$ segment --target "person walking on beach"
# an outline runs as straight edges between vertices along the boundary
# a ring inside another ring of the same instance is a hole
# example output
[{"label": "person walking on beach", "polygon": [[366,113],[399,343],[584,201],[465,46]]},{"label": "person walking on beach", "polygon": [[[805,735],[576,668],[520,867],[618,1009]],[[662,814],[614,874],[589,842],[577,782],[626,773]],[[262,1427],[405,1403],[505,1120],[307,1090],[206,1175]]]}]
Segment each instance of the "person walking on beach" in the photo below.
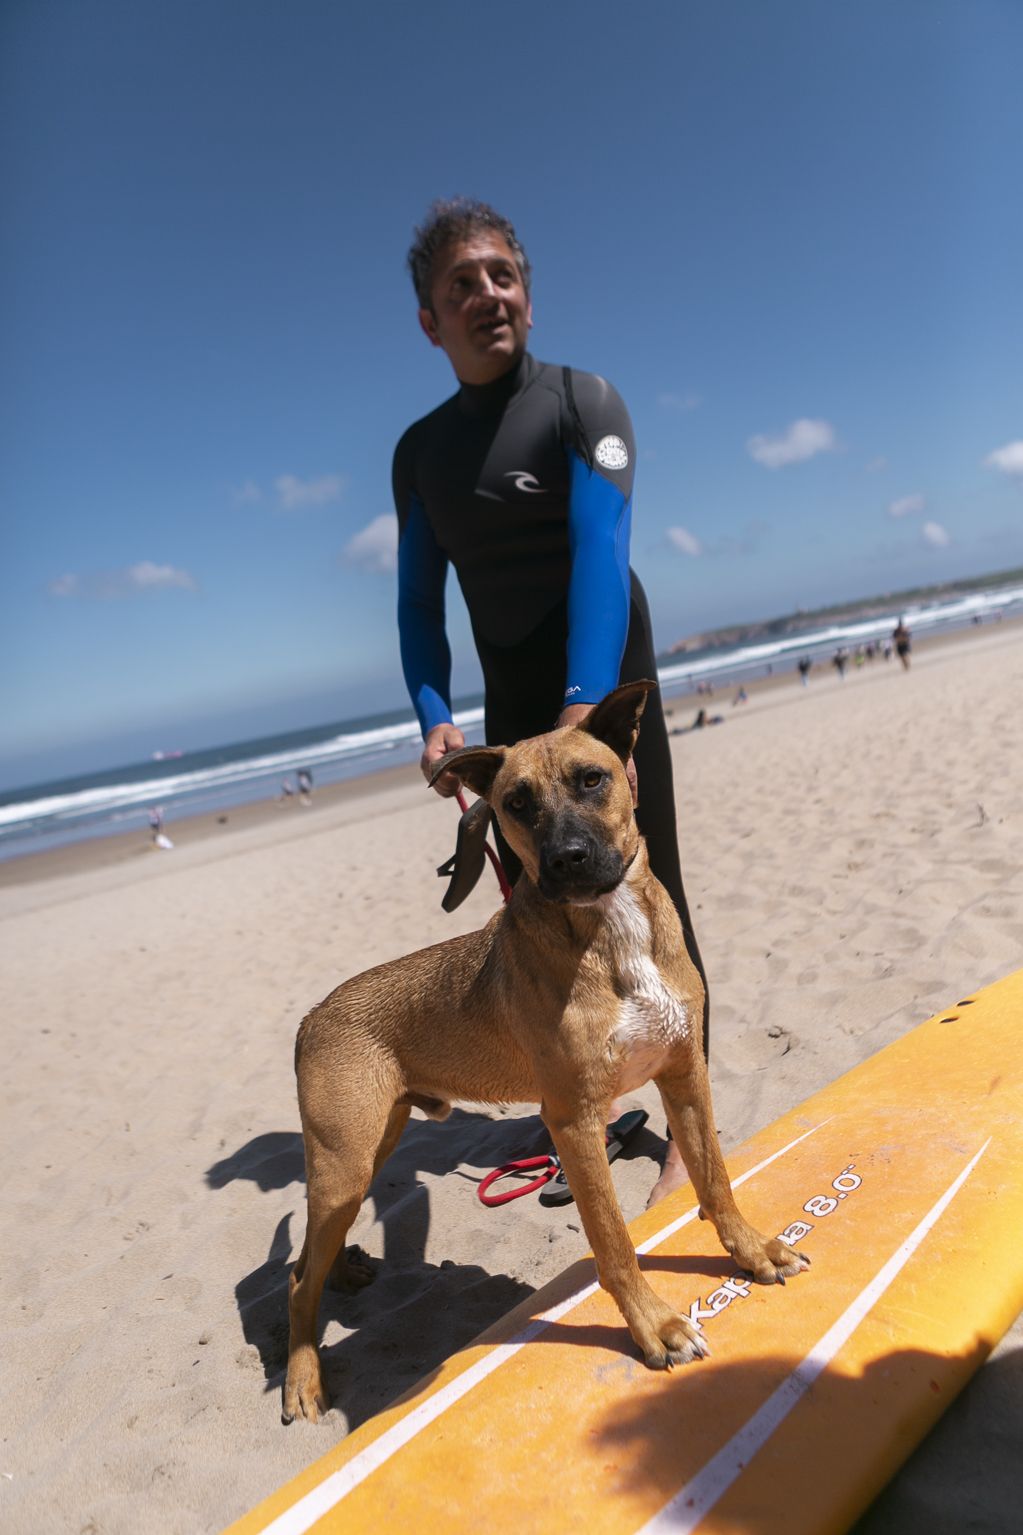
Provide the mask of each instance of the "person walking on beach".
[{"label": "person walking on beach", "polygon": [[[596,375],[537,361],[525,346],[532,323],[530,263],[511,223],[486,203],[459,198],[433,205],[407,257],[419,305],[419,324],[429,343],[445,352],[458,382],[457,394],[406,430],[394,453],[393,488],[398,520],[399,635],[404,677],[425,738],[420,768],[428,778],[440,757],[465,743],[453,720],[443,591],[449,563],[454,566],[468,609],[485,683],[485,732],[489,744],[507,744],[577,722],[617,684],[657,676],[646,595],[628,563],[635,443],[627,408],[611,385]],[[659,689],[648,696],[631,776],[651,865],[678,909],[688,952],[707,985],[681,877],[670,753]],[[664,1172],[650,1199],[659,1198],[686,1178],[677,1150],[671,1145]],[[521,867],[498,833],[501,857],[513,882]],[[449,771],[435,785],[441,796],[457,793],[459,780]]]},{"label": "person walking on beach", "polygon": [[910,666],[911,634],[900,615],[896,626],[892,633],[892,639],[895,649],[904,669],[908,671]]}]

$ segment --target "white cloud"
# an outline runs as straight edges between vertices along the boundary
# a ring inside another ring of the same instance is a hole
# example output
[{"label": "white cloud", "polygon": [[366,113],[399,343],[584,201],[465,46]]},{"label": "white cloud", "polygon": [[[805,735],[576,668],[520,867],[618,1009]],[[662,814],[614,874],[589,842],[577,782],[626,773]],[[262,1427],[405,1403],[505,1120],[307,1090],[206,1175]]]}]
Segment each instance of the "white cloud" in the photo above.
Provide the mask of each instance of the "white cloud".
[{"label": "white cloud", "polygon": [[232,502],[237,507],[258,502],[262,499],[262,493],[259,486],[253,480],[248,479],[241,486],[235,487],[232,491]]},{"label": "white cloud", "polygon": [[276,478],[275,485],[281,505],[287,511],[299,510],[306,507],[322,506],[340,500],[344,483],[339,475],[323,476],[317,479],[303,480],[293,475],[283,475]]},{"label": "white cloud", "polygon": [[661,407],[682,413],[687,413],[697,409],[702,403],[702,398],[693,392],[689,391],[683,394],[671,393],[662,393],[658,395],[657,402]]},{"label": "white cloud", "polygon": [[755,435],[746,442],[747,451],[754,460],[772,469],[807,460],[820,452],[833,451],[837,448],[837,438],[833,427],[827,421],[802,418],[793,422],[782,436],[773,438],[765,435]]},{"label": "white cloud", "polygon": [[995,468],[1008,475],[1015,476],[1023,476],[1023,440],[1017,440],[1007,444],[991,453],[983,460],[984,466]]},{"label": "white cloud", "polygon": [[126,569],[123,574],[126,583],[131,589],[144,590],[158,588],[179,588],[193,591],[197,589],[195,580],[188,572],[169,565],[158,565],[150,561],[142,561]]},{"label": "white cloud", "polygon": [[922,535],[925,541],[932,546],[938,548],[946,547],[950,542],[950,536],[943,526],[933,521],[929,521],[922,524]]},{"label": "white cloud", "polygon": [[898,519],[922,512],[926,506],[925,498],[919,494],[911,494],[890,503],[888,507],[888,515],[894,519]]},{"label": "white cloud", "polygon": [[119,570],[83,574],[66,573],[48,584],[50,594],[59,597],[81,596],[89,599],[107,600],[121,598],[136,593],[175,588],[194,592],[198,590],[198,584],[189,572],[166,564],[160,564],[150,561],[142,561]]},{"label": "white cloud", "polygon": [[344,549],[343,556],[347,563],[360,566],[372,572],[387,573],[394,571],[397,565],[397,544],[398,524],[395,514],[381,514],[353,536]]},{"label": "white cloud", "polygon": [[697,557],[702,554],[702,546],[699,540],[687,530],[680,526],[671,526],[666,531],[666,536],[671,544],[685,554],[693,557]]}]

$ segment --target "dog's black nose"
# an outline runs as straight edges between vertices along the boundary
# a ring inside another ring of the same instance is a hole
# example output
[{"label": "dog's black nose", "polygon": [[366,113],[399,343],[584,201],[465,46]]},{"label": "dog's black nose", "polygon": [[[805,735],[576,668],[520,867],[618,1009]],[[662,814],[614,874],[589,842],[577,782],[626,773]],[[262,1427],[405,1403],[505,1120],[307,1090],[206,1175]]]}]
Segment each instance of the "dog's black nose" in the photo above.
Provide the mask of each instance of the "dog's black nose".
[{"label": "dog's black nose", "polygon": [[540,867],[542,880],[552,885],[563,885],[588,876],[592,865],[592,846],[589,840],[577,835],[552,845],[548,844],[541,849]]}]

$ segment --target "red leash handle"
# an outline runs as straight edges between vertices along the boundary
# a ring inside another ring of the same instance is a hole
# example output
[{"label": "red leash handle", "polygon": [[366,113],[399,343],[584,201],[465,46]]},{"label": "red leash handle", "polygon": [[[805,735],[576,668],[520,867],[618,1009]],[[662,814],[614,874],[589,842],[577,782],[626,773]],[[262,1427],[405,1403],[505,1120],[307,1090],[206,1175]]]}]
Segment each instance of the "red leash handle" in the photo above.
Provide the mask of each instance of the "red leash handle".
[{"label": "red leash handle", "polygon": [[[512,889],[498,856],[490,846],[489,842],[485,842],[484,847],[496,874],[503,899],[507,903],[511,897]],[[464,814],[469,808],[463,792],[459,789],[456,795],[457,801]]]},{"label": "red leash handle", "polygon": [[[539,1190],[560,1172],[560,1164],[557,1159],[549,1154],[508,1162],[487,1174],[478,1186],[478,1198],[485,1206],[496,1207]],[[503,1177],[533,1168],[543,1168],[544,1172],[524,1185],[503,1193],[493,1194],[487,1192],[492,1184]]]}]

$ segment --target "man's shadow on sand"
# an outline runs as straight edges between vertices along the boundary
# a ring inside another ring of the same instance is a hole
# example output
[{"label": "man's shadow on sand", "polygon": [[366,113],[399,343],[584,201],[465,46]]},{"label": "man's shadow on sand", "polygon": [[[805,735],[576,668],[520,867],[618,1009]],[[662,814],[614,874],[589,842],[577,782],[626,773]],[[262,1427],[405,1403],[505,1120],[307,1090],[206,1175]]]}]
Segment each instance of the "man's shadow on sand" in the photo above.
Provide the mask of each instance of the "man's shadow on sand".
[{"label": "man's shadow on sand", "polygon": [[[540,1154],[550,1146],[549,1134],[538,1115],[492,1119],[487,1114],[456,1108],[442,1124],[414,1118],[366,1195],[384,1232],[384,1252],[374,1282],[361,1292],[346,1294],[325,1289],[320,1314],[322,1329],[335,1319],[350,1333],[320,1350],[329,1391],[352,1429],[442,1364],[444,1360],[535,1290],[509,1274],[492,1274],[480,1265],[426,1261],[426,1246],[430,1228],[429,1191],[419,1174],[468,1177],[466,1165],[485,1173],[512,1159]],[[236,1283],[236,1299],[246,1341],[258,1349],[269,1392],[282,1387],[288,1346],[287,1286],[292,1250],[304,1234],[304,1210],[301,1230],[292,1232],[290,1214],[278,1222],[265,1262]],[[272,1132],[258,1136],[207,1170],[207,1185],[217,1190],[238,1179],[252,1181],[265,1192],[305,1181],[302,1136],[296,1132]],[[640,1132],[623,1155],[650,1155],[659,1143],[650,1132]],[[431,1317],[443,1314],[443,1327],[431,1326]]]}]

